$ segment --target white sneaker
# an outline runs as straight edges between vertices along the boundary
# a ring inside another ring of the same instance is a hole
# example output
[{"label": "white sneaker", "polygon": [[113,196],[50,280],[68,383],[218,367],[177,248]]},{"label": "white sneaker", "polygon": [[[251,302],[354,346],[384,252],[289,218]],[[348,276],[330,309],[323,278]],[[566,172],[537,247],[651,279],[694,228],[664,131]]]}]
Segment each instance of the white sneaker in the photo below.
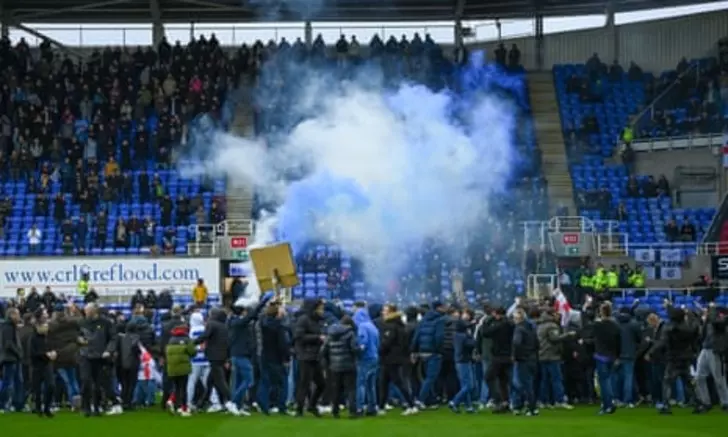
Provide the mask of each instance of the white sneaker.
[{"label": "white sneaker", "polygon": [[635,408],[635,404],[633,403],[629,403],[627,406],[627,408],[631,409]]},{"label": "white sneaker", "polygon": [[190,413],[189,409],[180,409],[178,412],[179,416],[184,417],[191,417],[191,411]]},{"label": "white sneaker", "polygon": [[557,404],[558,407],[567,410],[573,410],[574,408],[573,406],[569,404],[564,402],[564,403]]},{"label": "white sneaker", "polygon": [[270,413],[273,414],[277,414],[279,413],[279,409],[277,407],[274,407],[270,408]]},{"label": "white sneaker", "polygon": [[239,409],[239,414],[242,416],[246,417],[250,417],[251,416],[251,412],[247,409],[246,408],[243,408]]},{"label": "white sneaker", "polygon": [[240,416],[240,411],[236,405],[230,401],[228,401],[225,405],[225,410],[231,414],[236,416]]},{"label": "white sneaker", "polygon": [[389,411],[393,409],[395,407],[391,406],[393,405],[385,404],[384,409],[385,407],[385,410]]},{"label": "white sneaker", "polygon": [[407,416],[414,415],[419,413],[419,409],[416,407],[412,407],[404,410],[404,411],[402,414],[403,416]]},{"label": "white sneaker", "polygon": [[165,405],[166,405],[166,407],[173,415],[175,412],[175,407],[173,402],[168,400]]},{"label": "white sneaker", "polygon": [[319,406],[318,409],[319,414],[331,414],[332,410],[332,407],[330,406]]},{"label": "white sneaker", "polygon": [[377,415],[380,416],[385,416],[387,414],[387,410],[385,409],[381,409],[377,411]]},{"label": "white sneaker", "polygon": [[106,415],[112,416],[115,415],[119,415],[123,413],[123,408],[119,405],[113,405],[106,413]]},{"label": "white sneaker", "polygon": [[216,413],[220,412],[224,410],[223,406],[219,404],[213,404],[205,411],[208,413]]}]

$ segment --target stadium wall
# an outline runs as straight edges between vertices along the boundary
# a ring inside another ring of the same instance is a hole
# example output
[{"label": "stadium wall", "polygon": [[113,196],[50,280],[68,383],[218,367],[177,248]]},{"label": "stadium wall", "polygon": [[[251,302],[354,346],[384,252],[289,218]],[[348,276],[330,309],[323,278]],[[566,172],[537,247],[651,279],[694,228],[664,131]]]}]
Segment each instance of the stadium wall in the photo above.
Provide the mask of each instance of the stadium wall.
[{"label": "stadium wall", "polygon": [[[728,35],[728,11],[719,11],[665,20],[652,21],[616,26],[617,35],[616,54],[614,52],[614,40],[612,30],[607,27],[578,31],[544,35],[544,67],[549,70],[555,64],[583,63],[596,52],[603,62],[610,63],[617,57],[620,64],[627,66],[632,61],[636,62],[646,71],[661,71],[675,68],[678,61],[684,56],[688,58],[696,58],[714,54],[718,40]],[[522,53],[522,63],[527,70],[536,70],[535,55],[535,37],[509,39],[502,41],[509,46],[514,43],[518,45]],[[491,57],[500,42],[479,43],[471,47],[478,49],[485,49]]]}]

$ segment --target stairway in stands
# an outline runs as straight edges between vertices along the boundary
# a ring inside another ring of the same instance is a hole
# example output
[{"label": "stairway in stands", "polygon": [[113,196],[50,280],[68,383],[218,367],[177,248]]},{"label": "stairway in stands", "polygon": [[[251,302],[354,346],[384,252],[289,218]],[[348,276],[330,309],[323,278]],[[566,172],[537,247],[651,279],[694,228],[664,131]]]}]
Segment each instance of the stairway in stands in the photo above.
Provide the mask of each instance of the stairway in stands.
[{"label": "stairway in stands", "polygon": [[[229,180],[228,183],[226,197],[228,228],[228,233],[232,235],[249,235],[251,231],[250,226],[243,226],[243,224],[251,219],[254,201],[254,190],[252,185],[242,184],[236,183],[234,186]],[[254,116],[250,91],[253,85],[247,76],[243,76],[240,85],[242,91],[238,99],[230,131],[234,135],[242,137],[252,137],[254,134]]]},{"label": "stairway in stands", "polygon": [[572,179],[569,170],[558,105],[552,73],[548,72],[534,72],[528,74],[528,83],[537,141],[542,153],[542,163],[543,173],[548,185],[548,194],[551,207],[550,215],[554,216],[558,207],[567,207],[571,216],[578,214],[575,206]]}]

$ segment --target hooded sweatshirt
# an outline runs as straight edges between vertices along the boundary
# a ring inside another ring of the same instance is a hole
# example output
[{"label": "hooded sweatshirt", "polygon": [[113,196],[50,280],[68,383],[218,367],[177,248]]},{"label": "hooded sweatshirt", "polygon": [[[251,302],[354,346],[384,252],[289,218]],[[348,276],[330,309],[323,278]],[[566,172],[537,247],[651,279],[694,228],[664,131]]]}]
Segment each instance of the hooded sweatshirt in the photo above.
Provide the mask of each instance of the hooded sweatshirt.
[{"label": "hooded sweatshirt", "polygon": [[[200,312],[196,312],[190,315],[190,327],[189,336],[193,341],[200,337],[205,330],[204,316]],[[206,357],[203,348],[198,344],[197,350],[191,361],[193,366],[208,366],[209,362]]]},{"label": "hooded sweatshirt", "polygon": [[360,350],[360,358],[362,362],[374,362],[378,361],[380,343],[379,332],[371,319],[367,309],[358,309],[354,314],[353,319],[357,328],[357,338]]}]

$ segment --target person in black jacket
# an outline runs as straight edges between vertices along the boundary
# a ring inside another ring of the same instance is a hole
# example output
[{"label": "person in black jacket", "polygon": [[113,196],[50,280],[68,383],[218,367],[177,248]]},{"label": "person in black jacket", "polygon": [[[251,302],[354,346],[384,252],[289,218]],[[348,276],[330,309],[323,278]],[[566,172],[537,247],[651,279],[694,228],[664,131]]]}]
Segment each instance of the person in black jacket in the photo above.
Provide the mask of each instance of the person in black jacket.
[{"label": "person in black jacket", "polygon": [[99,307],[95,304],[88,304],[84,309],[86,316],[80,327],[81,335],[78,341],[81,346],[79,365],[82,384],[82,407],[86,416],[99,415],[102,409],[101,402],[102,393],[105,389],[104,373],[105,361],[110,358],[115,346],[114,341],[115,337],[112,322],[99,314]]},{"label": "person in black jacket", "polygon": [[701,405],[696,408],[695,413],[701,413],[705,408],[700,407],[711,404],[708,385],[708,378],[712,376],[717,395],[724,411],[728,412],[728,386],[726,382],[725,366],[723,362],[728,351],[728,319],[725,315],[721,315],[713,303],[711,303],[705,316],[705,323],[701,350],[698,356],[696,366],[697,374],[696,378],[697,394]]},{"label": "person in black jacket", "polygon": [[204,333],[194,341],[197,345],[205,343],[205,355],[210,364],[210,371],[206,387],[208,392],[204,398],[208,400],[213,388],[217,391],[220,401],[231,414],[236,415],[240,415],[240,410],[231,400],[231,395],[225,374],[225,364],[228,358],[228,340],[229,336],[225,312],[221,309],[217,308],[213,308],[210,312]]},{"label": "person in black jacket", "polygon": [[[699,337],[698,327],[687,321],[684,310],[676,308],[669,308],[669,314],[670,324],[663,330],[661,336],[646,355],[646,359],[650,359],[653,351],[663,350],[666,358],[666,367],[662,387],[664,401],[671,398],[672,390],[677,379],[681,378],[685,388],[686,400],[695,401],[694,390],[691,382],[690,367],[695,357],[694,347]],[[671,414],[670,403],[665,401],[659,410],[660,414]]]},{"label": "person in black jacket", "polygon": [[47,321],[48,317],[45,310],[38,309],[35,315],[35,328],[29,342],[29,353],[31,365],[31,373],[34,401],[35,401],[34,412],[40,416],[53,417],[53,414],[51,410],[53,397],[55,389],[55,377],[53,369],[53,362],[58,356],[56,351],[51,349],[48,340],[48,331],[49,329]]},{"label": "person in black jacket", "polygon": [[22,362],[23,352],[18,333],[21,322],[20,311],[16,308],[11,308],[6,311],[6,317],[0,326],[0,363],[2,366],[2,386],[0,389],[0,411],[3,411],[8,402],[9,393],[13,392],[13,405],[16,411],[22,411],[24,406],[24,394],[22,374]]},{"label": "person in black jacket", "polygon": [[[667,324],[661,320],[659,316],[654,313],[650,313],[647,317],[647,328],[643,333],[646,350],[643,357],[648,366],[648,377],[651,397],[653,402],[658,409],[662,407],[664,401],[662,397],[662,382],[664,377],[666,364],[665,363],[665,355],[663,349],[651,349],[662,336]],[[649,352],[649,361],[647,355]]]},{"label": "person in black jacket", "polygon": [[635,362],[637,355],[637,350],[642,340],[642,331],[640,326],[632,316],[631,309],[626,307],[620,309],[617,319],[621,332],[621,343],[619,361],[616,367],[617,378],[615,386],[617,389],[617,396],[622,403],[631,408],[634,407],[634,394]]},{"label": "person in black jacket", "polygon": [[[413,398],[419,391],[421,380],[420,378],[419,367],[413,364],[412,360],[407,359],[403,366],[403,377],[411,391]],[[406,320],[405,331],[407,345],[411,345],[416,330],[418,325],[418,319],[419,311],[417,307],[408,307],[405,311]]]},{"label": "person in black jacket", "polygon": [[394,304],[387,304],[382,307],[382,317],[379,325],[380,335],[380,349],[379,394],[378,406],[380,411],[385,411],[385,405],[391,383],[403,394],[406,407],[403,415],[410,415],[417,412],[412,395],[402,377],[402,366],[408,360],[409,345],[405,325],[402,319],[402,315]]},{"label": "person in black jacket", "polygon": [[441,350],[442,360],[436,391],[438,394],[444,391],[448,401],[452,400],[459,390],[458,378],[454,358],[454,340],[456,332],[456,328],[459,322],[460,315],[457,308],[450,307],[444,319],[444,336]]},{"label": "person in black jacket", "polygon": [[140,361],[140,347],[141,343],[140,336],[138,331],[142,325],[130,323],[126,325],[126,331],[117,333],[117,366],[121,388],[121,395],[122,407],[125,409],[131,409],[133,394],[137,384]]},{"label": "person in black jacket", "polygon": [[509,410],[508,397],[511,378],[512,356],[512,345],[514,326],[506,317],[506,308],[499,307],[494,310],[492,314],[476,332],[476,345],[483,344],[482,338],[489,338],[491,346],[489,351],[481,351],[481,356],[488,354],[491,358],[485,376],[490,396],[495,405],[493,413],[501,413]]},{"label": "person in black jacket", "polygon": [[[233,371],[232,375],[233,385],[232,401],[236,406],[240,407],[244,398],[254,383],[254,372],[253,363],[257,355],[257,344],[254,323],[269,300],[275,295],[271,292],[265,294],[259,303],[254,308],[234,307],[233,311],[241,313],[230,318],[228,322],[230,355]],[[242,414],[249,415],[245,410],[241,410]]]},{"label": "person in black jacket", "polygon": [[[308,411],[318,417],[320,416],[317,407],[318,401],[324,392],[325,382],[323,371],[318,360],[321,347],[325,339],[323,328],[324,302],[320,300],[304,300],[301,313],[295,323],[293,331],[293,336],[296,358],[298,362],[298,379],[296,383],[296,393],[297,415],[302,417],[307,396],[309,400],[309,406]],[[311,383],[315,383],[315,389],[309,398]]]},{"label": "person in black jacket", "polygon": [[[359,347],[353,321],[349,316],[344,316],[339,323],[330,326],[327,333],[328,335],[321,349],[321,356],[329,371],[329,382],[332,386],[332,399],[336,400],[346,398],[350,418],[358,417],[356,406],[356,364]],[[332,414],[335,418],[339,418],[339,402],[333,401]]]},{"label": "person in black jacket", "polygon": [[613,393],[613,384],[615,367],[615,363],[621,355],[621,333],[620,328],[616,321],[612,318],[612,307],[610,302],[604,302],[599,309],[599,319],[594,323],[593,330],[594,354],[601,395],[601,400],[602,404],[599,414],[613,414],[615,411]]},{"label": "person in black jacket", "polygon": [[276,393],[279,414],[286,414],[287,368],[290,362],[290,343],[288,329],[283,323],[285,315],[285,307],[278,303],[273,303],[267,307],[266,311],[260,322],[262,342],[261,363],[261,380],[258,386],[258,397],[261,410],[264,414],[269,414],[270,392]]},{"label": "person in black jacket", "polygon": [[526,409],[526,415],[531,416],[538,415],[535,391],[535,380],[538,364],[538,353],[539,345],[537,333],[535,327],[527,318],[524,310],[519,308],[514,312],[513,316],[515,327],[513,332],[512,349],[512,355],[514,363],[514,372],[516,376],[517,388],[520,395],[518,400],[521,405],[514,405],[514,412],[517,413],[521,410],[524,402]]}]

